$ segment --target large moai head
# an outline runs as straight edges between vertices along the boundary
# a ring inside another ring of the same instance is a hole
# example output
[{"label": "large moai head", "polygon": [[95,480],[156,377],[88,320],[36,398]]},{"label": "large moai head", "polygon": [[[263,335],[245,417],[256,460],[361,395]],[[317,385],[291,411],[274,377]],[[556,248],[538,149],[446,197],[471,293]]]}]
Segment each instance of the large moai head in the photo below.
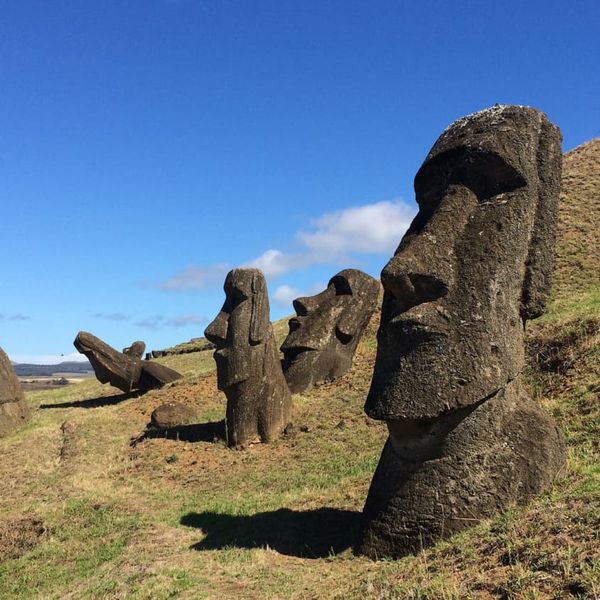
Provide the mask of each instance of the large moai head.
[{"label": "large moai head", "polygon": [[292,302],[297,315],[289,320],[289,333],[281,347],[284,356],[283,367],[286,380],[292,393],[299,393],[308,389],[315,383],[339,377],[351,367],[354,354],[359,341],[376,307],[380,286],[379,282],[363,272],[353,269],[345,269],[331,278],[326,289],[318,294],[310,297],[301,297]]},{"label": "large moai head", "polygon": [[382,274],[384,295],[375,368],[365,410],[369,416],[387,421],[389,436],[373,478],[363,512],[364,526],[361,551],[373,557],[400,556],[431,544],[548,488],[565,462],[565,447],[555,423],[527,395],[519,380],[524,361],[523,335],[525,321],[542,314],[550,287],[562,159],[560,131],[540,112],[529,107],[497,106],[455,121],[437,140],[414,180],[419,212]]},{"label": "large moai head", "polygon": [[238,268],[230,271],[225,280],[224,288],[226,299],[220,312],[205,330],[205,337],[217,347],[214,353],[217,370],[217,386],[227,397],[227,437],[229,446],[243,447],[255,441],[268,442],[278,435],[289,422],[291,415],[291,396],[284,378],[276,347],[270,320],[267,289],[264,276],[259,269]]},{"label": "large moai head", "polygon": [[419,212],[381,275],[385,291],[378,340],[378,353],[371,387],[365,409],[375,419],[394,420],[430,418],[477,402],[491,395],[520,373],[524,362],[523,336],[525,320],[541,315],[550,287],[561,168],[561,134],[543,113],[531,108],[516,106],[497,106],[455,121],[437,140],[415,178],[415,189]]},{"label": "large moai head", "polygon": [[26,421],[30,415],[30,411],[25,399],[18,379],[9,358],[0,347],[0,438]]}]

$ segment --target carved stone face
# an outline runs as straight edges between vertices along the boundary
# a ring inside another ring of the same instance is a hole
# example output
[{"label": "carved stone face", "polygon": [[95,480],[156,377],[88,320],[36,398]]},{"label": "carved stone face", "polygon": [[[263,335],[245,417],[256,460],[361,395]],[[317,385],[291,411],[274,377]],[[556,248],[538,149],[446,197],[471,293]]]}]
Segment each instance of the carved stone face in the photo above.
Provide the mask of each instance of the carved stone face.
[{"label": "carved stone face", "polygon": [[262,342],[272,333],[269,318],[269,308],[266,284],[263,274],[258,269],[234,269],[227,275],[224,286],[226,297],[223,307],[217,316],[208,326],[205,331],[206,338],[217,346],[214,355],[217,368],[218,388],[223,390],[240,383],[263,371],[262,366],[258,364],[264,352]]},{"label": "carved stone face", "polygon": [[385,291],[378,340],[378,350],[373,379],[365,409],[372,418],[391,420],[430,418],[485,399],[518,375],[524,363],[523,346],[524,321],[542,313],[552,269],[553,226],[556,220],[561,156],[559,131],[540,112],[522,107],[495,107],[455,122],[437,141],[414,180],[419,212],[381,276]]},{"label": "carved stone face", "polygon": [[315,296],[297,298],[293,303],[297,316],[289,320],[289,333],[281,348],[284,355],[283,365],[285,377],[292,392],[299,392],[308,388],[315,382],[338,377],[350,368],[357,344],[375,308],[379,290],[379,282],[359,270],[348,269],[342,271],[331,278],[326,289]]}]

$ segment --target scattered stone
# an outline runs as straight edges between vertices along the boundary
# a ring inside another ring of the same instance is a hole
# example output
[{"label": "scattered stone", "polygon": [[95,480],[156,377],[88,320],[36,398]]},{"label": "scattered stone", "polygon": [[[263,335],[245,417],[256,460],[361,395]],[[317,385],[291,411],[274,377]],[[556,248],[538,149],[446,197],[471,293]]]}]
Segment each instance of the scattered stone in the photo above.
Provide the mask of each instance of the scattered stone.
[{"label": "scattered stone", "polygon": [[339,421],[335,427],[337,429],[341,430],[345,429],[346,425],[346,423],[344,419],[343,419]]},{"label": "scattered stone", "polygon": [[14,429],[26,422],[30,416],[30,409],[24,397],[22,389],[9,358],[0,347],[0,438]]},{"label": "scattered stone", "polygon": [[310,432],[310,427],[307,425],[303,425],[299,428],[301,432],[306,433]]},{"label": "scattered stone", "polygon": [[205,337],[216,346],[214,356],[216,363],[218,388],[224,392],[227,398],[226,420],[227,424],[227,442],[230,447],[244,447],[255,441],[269,442],[282,433],[287,424],[291,421],[292,404],[290,392],[286,383],[276,347],[269,315],[269,306],[266,283],[263,273],[256,269],[234,269],[227,275],[224,286],[226,299],[221,311],[205,331]]},{"label": "scattered stone", "polygon": [[179,379],[183,376],[172,369],[154,362],[142,361],[140,358],[121,353],[116,350],[95,336],[87,332],[79,332],[74,342],[74,347],[88,358],[95,372],[97,379],[102,383],[109,383],[127,393],[136,390],[147,391],[151,389],[158,389],[171,382]]},{"label": "scattered stone", "polygon": [[193,424],[197,422],[197,412],[188,406],[177,402],[169,402],[161,405],[152,412],[150,423],[152,427],[159,428],[171,428],[179,426]]},{"label": "scattered stone", "polygon": [[565,445],[554,422],[529,398],[519,382],[524,363],[524,321],[541,315],[550,289],[561,170],[561,135],[542,112],[527,107],[497,106],[457,121],[440,136],[414,179],[419,212],[382,273],[384,295],[375,368],[365,410],[370,417],[388,422],[389,437],[373,478],[364,509],[365,522],[362,552],[372,557],[398,557],[436,542],[516,503],[520,503],[548,488],[565,463]]},{"label": "scattered stone", "polygon": [[145,343],[140,340],[133,342],[130,346],[123,349],[123,354],[136,358],[141,359],[144,354],[145,350]]},{"label": "scattered stone", "polygon": [[289,320],[289,333],[281,347],[284,357],[282,364],[286,380],[292,393],[300,393],[323,381],[333,381],[345,373],[352,365],[354,353],[368,323],[376,307],[380,288],[379,282],[363,272],[353,269],[346,269],[333,276],[324,291],[314,296],[297,298],[292,302],[297,315]]}]

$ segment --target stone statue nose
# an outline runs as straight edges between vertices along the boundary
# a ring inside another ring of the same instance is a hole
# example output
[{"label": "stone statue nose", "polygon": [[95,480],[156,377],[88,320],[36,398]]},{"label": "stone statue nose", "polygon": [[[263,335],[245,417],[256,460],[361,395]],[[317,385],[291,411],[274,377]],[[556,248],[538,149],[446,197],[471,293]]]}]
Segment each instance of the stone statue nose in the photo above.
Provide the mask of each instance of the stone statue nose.
[{"label": "stone statue nose", "polygon": [[403,261],[400,255],[393,258],[386,266],[382,272],[381,278],[384,289],[395,297],[403,306],[404,311],[420,304],[437,300],[447,294],[449,287],[447,281],[439,274],[435,274],[425,269],[417,269],[415,264],[410,264],[414,261]]},{"label": "stone statue nose", "polygon": [[310,297],[301,297],[294,300],[293,303],[294,308],[298,316],[305,316],[314,309],[314,300]]},{"label": "stone statue nose", "polygon": [[206,328],[204,334],[207,339],[218,347],[222,347],[225,345],[227,338],[228,318],[228,314],[220,312],[217,316]]}]

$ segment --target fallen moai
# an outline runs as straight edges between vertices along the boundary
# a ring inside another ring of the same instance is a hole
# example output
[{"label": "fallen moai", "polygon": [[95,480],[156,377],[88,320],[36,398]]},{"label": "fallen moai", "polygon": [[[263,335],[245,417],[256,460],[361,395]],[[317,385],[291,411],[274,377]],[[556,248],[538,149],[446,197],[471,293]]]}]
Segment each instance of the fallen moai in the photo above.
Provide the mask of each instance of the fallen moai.
[{"label": "fallen moai", "polygon": [[212,323],[206,328],[205,337],[216,346],[214,357],[216,362],[218,388],[224,392],[227,398],[226,420],[227,428],[227,442],[230,447],[243,447],[255,441],[269,442],[282,432],[291,419],[292,406],[291,395],[282,372],[269,315],[269,306],[266,283],[262,272],[256,269],[240,269],[231,270],[226,278],[224,286],[226,297],[223,307]]},{"label": "fallen moai", "polygon": [[363,272],[353,269],[346,269],[333,276],[324,291],[314,296],[297,298],[292,302],[297,315],[289,320],[289,333],[281,347],[284,357],[282,364],[286,380],[292,393],[300,393],[309,389],[316,383],[333,380],[341,376],[351,367],[354,354],[361,337],[376,307],[380,288],[379,282]]},{"label": "fallen moai", "polygon": [[12,430],[27,421],[30,415],[30,410],[28,405],[25,400],[20,384],[9,358],[0,347],[0,438]]},{"label": "fallen moai", "polygon": [[456,121],[438,139],[415,178],[415,193],[420,210],[382,274],[384,295],[375,368],[365,410],[370,417],[386,421],[390,432],[365,503],[362,552],[372,557],[398,557],[436,542],[516,503],[522,503],[548,487],[565,463],[565,445],[554,421],[530,399],[519,381],[524,364],[524,322],[542,314],[550,288],[561,170],[561,135],[542,112],[527,107],[497,106]]},{"label": "fallen moai", "polygon": [[136,390],[145,392],[151,389],[158,389],[169,383],[182,378],[180,373],[163,365],[149,361],[143,361],[138,357],[119,352],[95,336],[87,332],[79,332],[74,342],[76,349],[87,357],[91,364],[100,383],[109,383],[126,393]]}]

